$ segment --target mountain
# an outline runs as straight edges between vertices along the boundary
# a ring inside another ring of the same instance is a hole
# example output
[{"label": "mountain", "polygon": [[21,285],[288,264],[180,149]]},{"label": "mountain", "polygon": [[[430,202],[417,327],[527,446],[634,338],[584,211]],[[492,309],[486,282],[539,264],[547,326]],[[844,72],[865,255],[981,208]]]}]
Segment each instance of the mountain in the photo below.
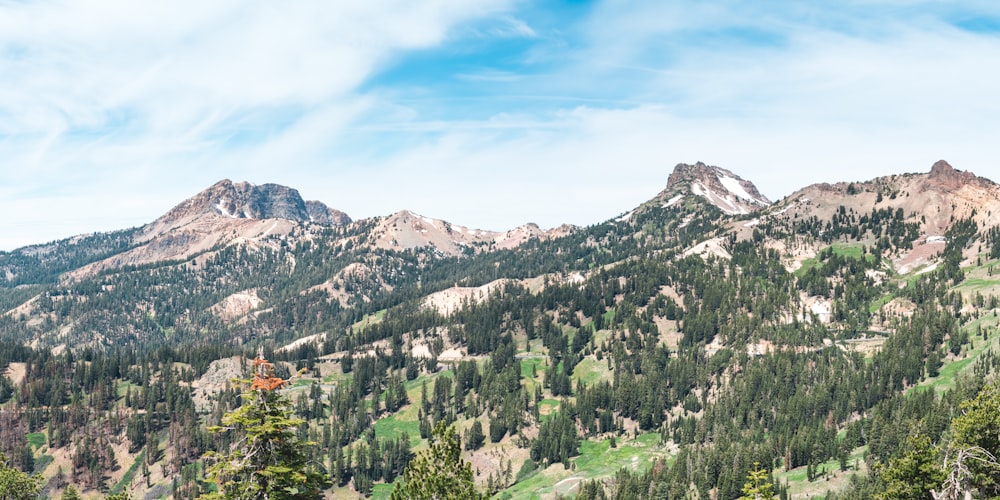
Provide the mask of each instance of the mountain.
[{"label": "mountain", "polygon": [[561,226],[550,231],[544,231],[537,224],[529,223],[510,230],[501,232],[468,228],[445,221],[419,215],[407,210],[403,210],[389,216],[375,219],[375,225],[370,234],[377,248],[398,250],[424,248],[432,248],[443,255],[456,256],[474,252],[514,248],[532,239],[545,240],[555,235],[560,236],[565,235],[574,230],[571,226]]},{"label": "mountain", "polygon": [[74,279],[125,266],[147,265],[157,262],[186,259],[218,247],[238,243],[248,243],[256,245],[273,245],[269,240],[278,237],[286,237],[298,229],[308,234],[319,230],[323,226],[332,227],[346,225],[352,221],[344,212],[330,208],[318,201],[304,201],[297,190],[276,184],[255,185],[245,182],[235,183],[229,180],[223,180],[182,202],[154,221],[139,228],[129,249],[69,272],[65,278]]},{"label": "mountain", "polygon": [[759,192],[755,185],[726,169],[698,162],[693,165],[687,164],[677,164],[668,179],[667,188],[655,198],[669,204],[676,203],[683,195],[691,194],[702,197],[728,215],[738,215],[747,214],[768,206],[772,203]]},{"label": "mountain", "polygon": [[[720,498],[739,498],[748,477],[774,482],[775,494],[801,499],[830,490],[827,498],[874,498],[902,487],[884,482],[907,473],[899,465],[920,456],[934,479],[956,446],[978,446],[996,456],[1000,448],[967,429],[1000,429],[1000,418],[964,401],[1000,397],[989,381],[996,376],[1000,299],[1000,186],[940,160],[927,171],[805,187],[772,204],[753,184],[731,171],[702,163],[676,165],[659,194],[625,214],[585,227],[541,228],[531,223],[506,231],[479,230],[407,211],[355,221],[286,187],[221,181],[141,228],[77,237],[0,254],[0,443],[0,452],[46,477],[46,496],[57,497],[67,482],[92,495],[122,488],[136,498],[191,498],[210,490],[203,452],[227,453],[238,436],[208,432],[241,403],[230,379],[246,375],[250,357],[263,350],[281,377],[296,379],[283,391],[303,424],[297,433],[317,445],[314,464],[331,477],[333,498],[383,495],[438,421],[456,426],[480,488],[511,499],[543,494]],[[1000,495],[984,470],[962,482],[974,498]],[[929,497],[924,489],[902,497]],[[910,477],[909,487],[930,484]]]},{"label": "mountain", "polygon": [[[866,181],[815,184],[796,191],[761,214],[752,223],[733,228],[745,238],[754,230],[771,235],[773,240],[784,240],[791,234],[808,233],[815,238],[810,250],[799,251],[796,261],[811,257],[826,245],[839,241],[866,241],[883,251],[895,251],[894,271],[904,272],[932,264],[940,249],[943,237],[957,220],[972,220],[981,229],[1000,225],[1000,185],[971,173],[956,170],[944,160],[934,163],[928,173],[911,173],[881,177]],[[969,248],[966,257],[974,254]]]},{"label": "mountain", "polygon": [[344,213],[330,208],[318,201],[304,201],[296,189],[274,184],[255,185],[245,182],[234,183],[226,178],[179,204],[151,224],[147,231],[155,233],[155,229],[164,226],[176,226],[186,221],[208,217],[221,217],[235,219],[283,219],[295,222],[316,222],[328,225],[340,225],[348,223],[352,220]]}]

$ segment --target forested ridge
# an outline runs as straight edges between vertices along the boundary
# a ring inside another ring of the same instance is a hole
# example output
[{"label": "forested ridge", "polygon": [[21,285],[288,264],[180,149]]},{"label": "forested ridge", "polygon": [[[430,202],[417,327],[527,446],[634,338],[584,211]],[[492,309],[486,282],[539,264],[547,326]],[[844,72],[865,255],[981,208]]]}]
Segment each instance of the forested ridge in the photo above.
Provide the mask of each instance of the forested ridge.
[{"label": "forested ridge", "polygon": [[[697,195],[674,199],[671,191],[623,216],[552,239],[534,239],[508,250],[471,249],[461,256],[447,256],[431,247],[396,251],[371,246],[368,221],[268,239],[268,245],[219,245],[186,259],[110,269],[74,281],[60,274],[128,248],[128,232],[93,236],[0,255],[7,277],[0,291],[0,388],[0,450],[14,470],[42,474],[46,495],[60,496],[69,484],[95,499],[125,492],[137,497],[195,498],[216,491],[204,455],[232,449],[235,435],[211,430],[246,402],[229,378],[246,376],[259,349],[285,380],[297,439],[310,444],[305,468],[325,478],[335,495],[386,497],[440,425],[453,427],[480,489],[501,499],[560,495],[581,498],[738,498],[766,483],[781,498],[931,498],[931,494],[992,496],[1000,493],[1000,417],[996,367],[999,231],[975,216],[952,218],[922,267],[900,272],[901,264],[928,236],[919,215],[887,205],[911,194],[877,183],[846,186],[837,207],[785,203],[797,211],[729,216]],[[451,296],[451,307],[434,306],[430,296]],[[252,305],[224,313],[236,296]],[[874,205],[851,205],[861,195]]]}]

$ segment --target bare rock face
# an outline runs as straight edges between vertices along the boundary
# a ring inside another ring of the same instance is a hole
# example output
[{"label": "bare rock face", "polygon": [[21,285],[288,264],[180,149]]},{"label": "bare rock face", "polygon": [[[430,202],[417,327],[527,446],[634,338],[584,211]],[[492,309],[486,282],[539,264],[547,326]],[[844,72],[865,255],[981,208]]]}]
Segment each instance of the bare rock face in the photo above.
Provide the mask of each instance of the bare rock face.
[{"label": "bare rock face", "polygon": [[205,214],[212,214],[237,219],[285,219],[297,222],[313,221],[321,224],[336,225],[350,223],[350,218],[342,212],[332,209],[317,201],[305,202],[296,189],[274,184],[264,184],[259,186],[244,182],[234,183],[227,179],[219,182],[178,205],[160,219],[163,220],[177,220]]},{"label": "bare rock face", "polygon": [[941,191],[954,191],[966,185],[977,184],[981,184],[987,180],[977,177],[973,172],[955,170],[946,160],[938,160],[932,167],[927,179],[925,186],[930,189],[935,189]]},{"label": "bare rock face", "polygon": [[345,225],[353,221],[346,213],[329,207],[321,202],[313,200],[305,201],[306,210],[310,220],[317,223],[325,225]]},{"label": "bare rock face", "polygon": [[760,192],[753,183],[740,177],[729,170],[720,167],[707,165],[701,162],[697,162],[693,165],[681,163],[676,165],[668,180],[667,188],[661,193],[661,198],[676,192],[678,188],[685,185],[689,187],[691,193],[703,197],[727,214],[746,214],[767,206],[772,203]]}]

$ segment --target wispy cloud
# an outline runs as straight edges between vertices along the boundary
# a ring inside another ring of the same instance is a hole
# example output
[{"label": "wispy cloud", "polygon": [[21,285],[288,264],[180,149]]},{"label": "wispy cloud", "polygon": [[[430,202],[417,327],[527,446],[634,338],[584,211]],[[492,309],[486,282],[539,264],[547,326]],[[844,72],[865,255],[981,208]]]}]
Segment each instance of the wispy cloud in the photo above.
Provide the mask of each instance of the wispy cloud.
[{"label": "wispy cloud", "polygon": [[[363,81],[406,51],[436,46],[444,41],[455,25],[503,12],[505,2],[403,1],[343,2],[310,1],[279,5],[224,0],[209,2],[188,1],[150,4],[118,1],[22,3],[0,3],[0,71],[6,82],[0,89],[0,184],[23,187],[19,192],[56,192],[69,183],[80,197],[11,197],[3,201],[4,211],[22,221],[2,232],[0,248],[39,239],[67,236],[63,212],[86,213],[77,230],[104,229],[138,207],[116,204],[122,193],[144,192],[143,216],[154,215],[218,177],[256,177],[264,181],[282,177],[283,171],[307,171],[331,162],[322,145],[336,142],[340,130],[367,100],[356,92]],[[107,201],[70,208],[69,204],[89,196]]]},{"label": "wispy cloud", "polygon": [[175,203],[223,177],[290,184],[357,217],[384,214],[404,207],[467,225],[499,229],[531,220],[544,225],[596,222],[628,210],[661,189],[674,163],[700,160],[725,166],[756,182],[767,195],[776,199],[805,184],[925,169],[939,157],[988,177],[1000,178],[999,151],[992,127],[1000,108],[994,89],[1000,70],[1000,3],[863,0],[840,2],[624,1],[528,3],[440,1],[304,2],[275,5],[228,1],[145,4],[111,0],[103,2],[0,3],[0,171],[0,208],[8,215],[0,230],[0,248],[149,221]]}]

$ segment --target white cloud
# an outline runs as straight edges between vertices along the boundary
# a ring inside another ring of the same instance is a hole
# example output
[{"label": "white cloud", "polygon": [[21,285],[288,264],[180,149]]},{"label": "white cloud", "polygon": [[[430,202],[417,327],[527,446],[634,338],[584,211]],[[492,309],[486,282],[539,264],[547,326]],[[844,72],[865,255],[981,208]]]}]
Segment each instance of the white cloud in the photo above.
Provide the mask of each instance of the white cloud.
[{"label": "white cloud", "polygon": [[[253,3],[224,0],[209,2],[188,1],[147,4],[126,1],[14,3],[0,4],[0,72],[6,80],[0,91],[0,183],[20,187],[12,198],[0,201],[0,208],[18,219],[4,225],[5,246],[66,234],[66,226],[56,222],[72,202],[81,203],[78,231],[102,229],[123,219],[114,206],[105,211],[86,201],[87,196],[115,203],[114,193],[145,191],[147,201],[170,199],[171,204],[192,193],[191,177],[213,179],[266,173],[279,178],[282,170],[308,169],[328,158],[302,158],[331,142],[368,99],[356,93],[359,86],[400,52],[440,45],[457,24],[503,11],[505,2],[408,1]],[[80,197],[39,200],[72,181]],[[57,226],[58,234],[45,230],[44,225]]]},{"label": "white cloud", "polygon": [[[904,171],[925,171],[937,158],[997,180],[1000,152],[992,127],[1000,107],[993,88],[1000,75],[1000,40],[993,34],[962,31],[947,23],[941,3],[846,2],[840,7],[799,4],[781,9],[742,2],[603,2],[579,25],[554,26],[534,23],[529,4],[514,12],[501,2],[308,2],[273,4],[221,0],[212,2],[60,2],[0,5],[0,162],[0,210],[9,215],[0,230],[0,248],[148,221],[221,177],[287,184],[360,218],[405,208],[473,227],[504,229],[530,220],[546,226],[595,223],[628,210],[662,190],[673,164],[701,160],[734,170],[774,199],[812,182],[864,179]],[[471,54],[492,39],[527,49],[488,60],[439,71],[445,81],[378,81],[377,74],[411,54],[433,49]],[[997,9],[987,2],[967,9]]]}]

